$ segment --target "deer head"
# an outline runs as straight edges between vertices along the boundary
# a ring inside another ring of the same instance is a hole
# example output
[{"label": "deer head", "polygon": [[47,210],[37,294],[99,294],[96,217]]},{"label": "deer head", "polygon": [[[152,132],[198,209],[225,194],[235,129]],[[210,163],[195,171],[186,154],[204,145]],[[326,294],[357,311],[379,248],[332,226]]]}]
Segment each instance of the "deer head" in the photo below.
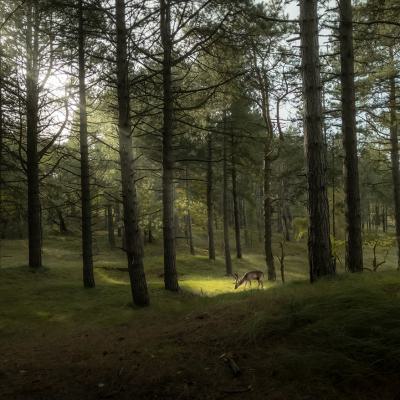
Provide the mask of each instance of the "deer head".
[{"label": "deer head", "polygon": [[235,283],[235,288],[236,290],[239,286],[239,282],[238,284],[239,280],[239,277],[237,273],[234,273],[233,276],[235,280],[234,285]]}]

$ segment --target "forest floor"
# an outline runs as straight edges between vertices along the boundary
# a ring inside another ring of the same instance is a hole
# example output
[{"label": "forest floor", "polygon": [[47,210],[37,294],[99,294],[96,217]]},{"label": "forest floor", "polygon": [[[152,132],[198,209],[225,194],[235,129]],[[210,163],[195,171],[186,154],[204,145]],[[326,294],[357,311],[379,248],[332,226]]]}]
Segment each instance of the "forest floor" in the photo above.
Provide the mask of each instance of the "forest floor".
[{"label": "forest floor", "polygon": [[[264,290],[233,290],[233,279],[224,276],[223,259],[210,264],[204,251],[195,256],[182,255],[186,249],[181,249],[178,258],[181,293],[170,293],[163,290],[161,249],[155,245],[146,247],[146,269],[152,305],[144,309],[132,308],[127,272],[108,268],[126,267],[124,255],[120,250],[108,250],[104,236],[97,238],[95,262],[97,288],[88,290],[82,289],[79,239],[69,236],[52,238],[44,243],[44,270],[33,273],[26,268],[27,245],[26,241],[2,241],[1,246],[0,293],[0,399],[46,400],[89,399],[267,399],[275,400],[360,399],[400,399],[400,275],[394,271],[392,255],[382,272],[351,275],[343,274],[334,279],[311,285],[307,282],[307,268],[305,244],[298,241],[287,247],[287,284],[266,284]],[[235,270],[242,272],[263,267],[263,255],[252,254],[234,262]],[[232,370],[232,360],[241,370],[236,377]]]}]

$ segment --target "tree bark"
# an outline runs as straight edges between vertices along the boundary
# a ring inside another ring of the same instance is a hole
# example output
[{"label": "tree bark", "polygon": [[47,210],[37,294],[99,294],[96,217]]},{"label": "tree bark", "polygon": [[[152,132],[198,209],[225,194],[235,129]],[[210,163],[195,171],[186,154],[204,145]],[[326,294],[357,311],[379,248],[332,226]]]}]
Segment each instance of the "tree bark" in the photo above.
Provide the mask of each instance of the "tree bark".
[{"label": "tree bark", "polygon": [[38,79],[39,75],[38,66],[38,52],[39,48],[38,37],[38,21],[39,21],[37,0],[27,0],[26,5],[27,22],[26,45],[27,56],[26,69],[26,113],[27,155],[27,172],[28,194],[28,225],[29,247],[29,266],[34,269],[42,267],[41,209],[40,198],[39,164],[38,143],[38,110],[39,92]]},{"label": "tree bark", "polygon": [[148,220],[148,243],[150,244],[154,242],[154,238],[152,232],[152,217],[153,216],[149,215]]},{"label": "tree bark", "polygon": [[[396,74],[394,71],[389,78],[390,92],[389,106],[390,112],[390,124],[391,164],[393,188],[393,201],[394,205],[395,227],[397,246],[397,269],[400,270],[400,182],[399,159],[398,125],[397,117],[396,84],[395,80]],[[390,54],[392,65],[394,67],[393,49],[390,47]]]},{"label": "tree bark", "polygon": [[386,233],[386,221],[385,206],[382,206],[381,218],[382,222],[382,232]]},{"label": "tree bark", "polygon": [[261,184],[259,191],[258,189],[256,194],[257,202],[256,211],[256,215],[258,238],[258,243],[262,243],[263,235],[263,230],[262,223],[264,216],[264,206],[263,195],[264,197],[262,186]]},{"label": "tree bark", "polygon": [[57,209],[56,212],[57,212],[57,216],[59,221],[59,230],[60,234],[64,234],[68,233],[68,231],[62,211],[59,209]]},{"label": "tree bark", "polygon": [[188,170],[186,166],[186,193],[187,213],[187,227],[189,243],[190,254],[195,256],[195,250],[193,241],[192,222],[190,210],[190,205],[189,184],[189,179]]},{"label": "tree bark", "polygon": [[164,279],[165,289],[172,291],[178,291],[179,287],[176,268],[176,237],[174,211],[174,186],[173,180],[174,174],[173,145],[173,101],[172,78],[172,50],[171,23],[170,19],[171,7],[170,0],[160,0],[160,28],[163,53],[162,73],[163,79],[163,143],[162,149],[163,163],[162,189],[163,195],[163,230],[164,252]]},{"label": "tree bark", "polygon": [[95,283],[93,269],[92,242],[92,226],[91,205],[90,180],[87,123],[86,90],[85,77],[85,36],[83,10],[83,0],[79,0],[78,16],[79,20],[78,33],[79,82],[80,122],[80,147],[81,205],[82,240],[83,282],[85,288],[91,288],[95,287]]},{"label": "tree bark", "polygon": [[283,228],[283,232],[285,239],[285,241],[290,242],[291,238],[290,234],[292,225],[292,216],[291,214],[290,207],[287,201],[287,183],[285,179],[283,179],[281,183],[282,185],[282,212]]},{"label": "tree bark", "polygon": [[108,237],[108,241],[111,248],[114,248],[115,246],[115,241],[114,226],[113,209],[111,204],[108,204],[107,207],[107,218],[108,222],[107,223]]},{"label": "tree bark", "polygon": [[380,215],[379,204],[377,203],[375,203],[374,224],[375,226],[375,231],[378,232],[381,221]]},{"label": "tree bark", "polygon": [[231,164],[232,162],[231,168],[232,188],[232,192],[234,215],[235,242],[236,244],[236,255],[238,259],[242,259],[242,251],[240,229],[240,222],[239,209],[237,187],[237,176],[235,154],[235,150],[236,152],[234,140],[232,136],[232,144],[231,149],[232,147]]},{"label": "tree bark", "polygon": [[272,216],[271,193],[272,162],[273,162],[272,154],[273,146],[273,127],[270,112],[269,92],[270,86],[267,73],[264,69],[257,66],[257,61],[255,53],[254,56],[254,60],[255,70],[258,82],[261,98],[262,110],[262,115],[266,130],[266,135],[264,147],[264,155],[263,198],[264,228],[264,244],[265,256],[268,274],[268,280],[276,281],[276,274],[272,246]]},{"label": "tree bark", "polygon": [[[0,238],[4,240],[6,233],[6,220],[3,213],[3,154],[3,139],[4,135],[3,116],[3,56],[2,47],[0,44]],[[1,38],[1,32],[0,34],[0,40]]]},{"label": "tree bark", "polygon": [[304,132],[308,187],[308,207],[309,221],[308,244],[310,277],[311,283],[324,276],[335,275],[335,267],[332,259],[329,223],[329,207],[327,194],[326,161],[326,150],[322,130],[322,115],[318,31],[317,0],[300,0],[300,27],[304,107]]},{"label": "tree bark", "polygon": [[118,201],[115,204],[116,215],[117,227],[117,236],[120,237],[122,236],[122,230],[120,224],[121,220],[120,213],[120,205]]},{"label": "tree bark", "polygon": [[333,138],[331,151],[332,169],[332,183],[331,181],[332,187],[332,234],[334,241],[336,238],[336,192],[335,171],[335,166],[334,145],[334,140]]},{"label": "tree bark", "polygon": [[369,201],[368,203],[368,213],[367,226],[369,233],[372,229],[371,214],[371,209]]},{"label": "tree bark", "polygon": [[127,255],[130,280],[133,300],[136,305],[141,306],[147,306],[149,303],[149,298],[144,270],[143,259],[143,244],[139,224],[139,218],[135,179],[134,159],[132,145],[132,130],[130,116],[130,104],[128,71],[127,50],[127,32],[125,18],[125,0],[116,0],[116,28],[117,50],[116,58],[117,66],[118,119],[119,150],[120,158],[124,222],[125,250]]},{"label": "tree bark", "polygon": [[276,228],[276,232],[282,234],[283,232],[283,211],[282,202],[280,198],[279,201],[275,204],[277,204],[276,207],[277,218],[276,219],[277,223]]},{"label": "tree bark", "polygon": [[225,135],[224,134],[223,143],[223,227],[224,247],[225,261],[226,271],[226,275],[232,275],[232,264],[230,247],[229,230],[229,221],[228,198],[228,177],[227,154],[227,147]]},{"label": "tree bark", "polygon": [[[272,215],[271,208],[272,210],[271,201],[271,177],[272,171],[271,160],[267,151],[264,158],[264,245],[265,255],[267,267],[268,276],[268,280],[272,281],[276,281],[276,273],[273,254],[272,249]],[[266,149],[270,147],[266,145]]]},{"label": "tree bark", "polygon": [[344,155],[344,177],[346,201],[346,210],[345,214],[346,218],[346,269],[352,272],[361,272],[363,268],[362,234],[361,227],[361,213],[359,183],[357,146],[356,118],[354,72],[353,32],[352,11],[351,0],[340,0],[339,5],[340,21],[339,34],[341,61],[342,124],[342,132]]},{"label": "tree bark", "polygon": [[213,155],[212,151],[213,149],[212,136],[209,132],[207,139],[207,217],[208,239],[208,248],[209,260],[215,260],[215,252],[214,229],[213,222],[214,217],[213,192],[213,172],[212,159]]},{"label": "tree bark", "polygon": [[245,245],[247,248],[251,247],[251,243],[249,235],[249,230],[247,214],[246,202],[245,199],[242,199],[242,208],[241,206],[242,212],[242,224],[244,231],[244,241]]}]

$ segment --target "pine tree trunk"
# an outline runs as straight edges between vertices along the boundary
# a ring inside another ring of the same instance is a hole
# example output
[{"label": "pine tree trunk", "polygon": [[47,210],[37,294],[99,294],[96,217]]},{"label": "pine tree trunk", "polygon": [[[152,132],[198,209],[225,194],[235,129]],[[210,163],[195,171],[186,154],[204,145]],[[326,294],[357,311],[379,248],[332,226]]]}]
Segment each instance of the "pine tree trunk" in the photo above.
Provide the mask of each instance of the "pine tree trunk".
[{"label": "pine tree trunk", "polygon": [[127,255],[130,280],[133,300],[136,305],[141,306],[147,306],[149,303],[149,298],[144,270],[143,259],[143,244],[139,224],[139,219],[138,206],[135,182],[135,175],[133,151],[132,146],[132,130],[130,116],[130,103],[127,52],[127,32],[125,20],[125,0],[116,0],[116,28],[117,50],[116,58],[117,66],[118,119],[119,151],[120,157],[122,190],[124,221],[125,250]]},{"label": "pine tree trunk", "polygon": [[227,276],[232,275],[232,264],[230,247],[229,230],[229,220],[228,197],[228,177],[227,154],[227,147],[225,135],[224,134],[223,143],[223,225],[224,247],[226,274]]},{"label": "pine tree trunk", "polygon": [[308,240],[310,279],[312,283],[321,277],[335,274],[335,269],[331,253],[329,218],[329,206],[327,194],[326,161],[326,150],[322,130],[322,114],[320,68],[319,57],[317,0],[300,0],[300,27],[303,85],[304,107],[304,128],[305,148],[307,167],[309,227]]},{"label": "pine tree trunk", "polygon": [[277,223],[276,226],[276,232],[282,234],[283,232],[283,211],[282,202],[280,198],[276,208],[277,217],[276,218]]},{"label": "pine tree trunk", "polygon": [[283,222],[284,232],[285,241],[290,242],[291,240],[290,229],[291,231],[291,214],[289,206],[286,204],[284,209],[283,212]]},{"label": "pine tree trunk", "polygon": [[3,213],[4,208],[3,207],[3,173],[2,175],[3,169],[3,139],[4,135],[3,118],[3,83],[4,85],[3,78],[3,57],[2,48],[0,45],[0,239],[4,239],[6,234],[6,221],[5,217]]},{"label": "pine tree trunk", "polygon": [[110,204],[108,205],[107,206],[107,217],[108,221],[107,225],[108,231],[108,241],[111,248],[114,248],[115,246],[115,241],[114,226],[114,222],[112,205]]},{"label": "pine tree trunk", "polygon": [[64,234],[68,232],[68,231],[63,215],[61,210],[59,209],[56,210],[59,222],[59,230],[60,234]]},{"label": "pine tree trunk", "polygon": [[153,217],[149,216],[148,221],[148,243],[150,244],[154,242],[154,238],[152,232],[152,218]]},{"label": "pine tree trunk", "polygon": [[79,0],[79,20],[78,35],[79,81],[80,123],[80,149],[81,199],[82,215],[81,219],[82,227],[83,281],[84,287],[89,288],[95,287],[95,283],[93,269],[92,244],[92,225],[91,206],[90,181],[87,124],[86,90],[85,77],[85,36],[83,10],[83,0]]},{"label": "pine tree trunk", "polygon": [[264,209],[263,190],[260,185],[260,187],[259,191],[256,196],[256,197],[258,201],[257,202],[256,213],[257,211],[257,225],[258,239],[258,243],[262,243],[263,240],[262,223],[263,218],[264,214]]},{"label": "pine tree trunk", "polygon": [[209,133],[207,139],[207,218],[208,240],[208,250],[209,260],[215,260],[215,248],[214,233],[213,220],[214,216],[213,191],[213,172],[212,159],[213,155],[212,152],[213,146],[211,133]]},{"label": "pine tree trunk", "polygon": [[380,223],[381,223],[379,207],[379,204],[377,203],[375,203],[375,210],[374,219],[375,231],[378,232]]},{"label": "pine tree trunk", "polygon": [[269,156],[267,152],[269,152],[269,146],[266,145],[266,152],[264,160],[264,245],[266,264],[267,264],[268,280],[272,281],[276,281],[276,272],[274,263],[274,259],[272,249],[272,216],[271,193],[271,161]]},{"label": "pine tree trunk", "polygon": [[362,234],[361,229],[361,214],[359,182],[357,144],[354,71],[353,30],[351,0],[339,0],[340,24],[339,31],[341,62],[342,119],[342,131],[344,155],[344,177],[346,201],[346,234],[347,238],[346,243],[346,269],[352,272],[361,272],[363,268]]},{"label": "pine tree trunk", "polygon": [[290,234],[292,225],[292,217],[290,209],[290,207],[287,200],[288,196],[287,189],[287,182],[286,178],[282,178],[281,181],[281,198],[282,220],[282,232],[285,238],[285,242],[286,241],[290,242],[291,238]]},{"label": "pine tree trunk", "polygon": [[[391,155],[391,164],[393,188],[393,201],[394,205],[395,227],[397,246],[397,269],[400,270],[400,182],[399,159],[398,127],[397,114],[396,88],[395,73],[394,73],[389,77],[390,91],[390,98],[389,102],[390,116],[390,133]],[[392,47],[390,53],[392,65],[394,65]]]},{"label": "pine tree trunk", "polygon": [[334,146],[334,140],[333,142],[331,151],[332,169],[332,220],[332,234],[334,241],[336,238],[336,192],[335,171],[335,167]]},{"label": "pine tree trunk", "polygon": [[26,122],[27,144],[27,172],[28,194],[28,224],[29,246],[29,267],[36,269],[42,267],[41,209],[40,198],[39,165],[38,142],[38,80],[38,21],[39,21],[38,12],[37,0],[27,0],[26,4],[27,16],[27,31],[26,35],[27,53],[26,78]]},{"label": "pine tree trunk", "polygon": [[370,204],[368,201],[368,212],[367,227],[369,232],[370,232],[372,228],[371,217],[371,213]]},{"label": "pine tree trunk", "polygon": [[242,251],[240,229],[240,222],[239,209],[237,187],[237,175],[236,166],[235,153],[236,149],[235,148],[234,140],[232,137],[232,155],[231,160],[232,164],[231,168],[232,188],[233,207],[234,211],[233,215],[234,217],[235,242],[236,244],[236,255],[238,259],[242,259]]},{"label": "pine tree trunk", "polygon": [[386,217],[385,206],[382,206],[382,211],[381,215],[382,219],[382,230],[385,234],[386,232]]},{"label": "pine tree trunk", "polygon": [[264,226],[264,244],[265,256],[268,274],[268,280],[276,280],[276,274],[272,246],[272,215],[271,192],[272,160],[271,156],[273,148],[273,126],[270,113],[269,91],[270,89],[269,79],[266,71],[257,67],[256,55],[254,61],[261,98],[262,108],[262,116],[265,124],[266,134],[264,149],[264,165],[263,188],[263,204]]},{"label": "pine tree trunk", "polygon": [[245,245],[247,248],[251,247],[251,243],[249,233],[248,219],[247,214],[246,202],[243,198],[242,201],[242,224],[244,231],[244,239]]},{"label": "pine tree trunk", "polygon": [[115,204],[116,215],[117,227],[117,236],[120,237],[121,237],[122,233],[122,230],[120,224],[121,219],[120,214],[120,205],[118,201]]},{"label": "pine tree trunk", "polygon": [[160,0],[160,28],[163,53],[163,63],[162,67],[163,83],[163,144],[162,148],[163,162],[162,190],[163,194],[163,230],[164,252],[164,277],[165,289],[173,291],[178,291],[179,287],[176,268],[176,239],[174,211],[174,193],[173,181],[174,171],[173,148],[173,100],[172,77],[172,44],[170,20],[171,7],[170,0]]},{"label": "pine tree trunk", "polygon": [[187,212],[187,226],[189,243],[190,255],[195,255],[194,243],[193,241],[192,222],[190,210],[190,205],[189,184],[189,180],[188,169],[186,166],[186,192]]}]

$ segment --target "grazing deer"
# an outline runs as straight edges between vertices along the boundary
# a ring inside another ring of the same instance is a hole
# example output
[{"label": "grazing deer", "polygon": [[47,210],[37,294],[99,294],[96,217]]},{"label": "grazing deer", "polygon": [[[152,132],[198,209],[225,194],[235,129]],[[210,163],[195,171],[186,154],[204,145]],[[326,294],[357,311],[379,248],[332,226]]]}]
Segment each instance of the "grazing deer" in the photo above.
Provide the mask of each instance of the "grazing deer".
[{"label": "grazing deer", "polygon": [[247,284],[248,283],[249,283],[251,287],[251,281],[253,280],[257,280],[258,282],[258,287],[262,287],[263,289],[263,280],[264,274],[262,271],[254,270],[256,271],[252,271],[245,273],[243,277],[239,279],[239,277],[237,273],[234,274],[235,282],[235,289],[236,289],[244,283],[246,288]]}]

